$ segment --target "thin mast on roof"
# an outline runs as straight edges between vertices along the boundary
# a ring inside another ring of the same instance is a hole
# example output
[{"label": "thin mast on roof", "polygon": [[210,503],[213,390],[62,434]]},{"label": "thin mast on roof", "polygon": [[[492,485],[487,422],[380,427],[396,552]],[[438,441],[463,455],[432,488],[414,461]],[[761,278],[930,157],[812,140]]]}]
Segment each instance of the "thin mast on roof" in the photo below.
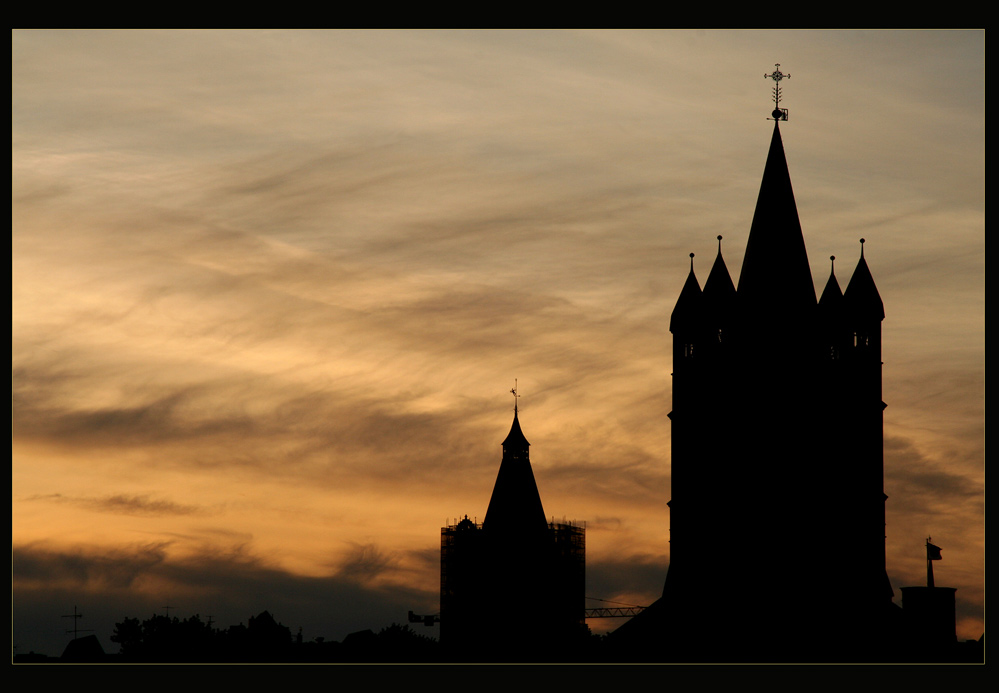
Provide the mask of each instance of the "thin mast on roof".
[{"label": "thin mast on roof", "polygon": [[770,74],[765,74],[764,77],[773,79],[775,83],[773,90],[775,109],[771,112],[772,118],[767,118],[777,121],[788,121],[788,110],[785,108],[780,108],[779,105],[782,95],[782,91],[780,85],[780,81],[785,78],[790,79],[790,74],[785,74],[779,71],[780,64],[776,63],[774,71]]},{"label": "thin mast on roof", "polygon": [[941,548],[931,543],[931,537],[927,537],[926,543],[927,559],[927,587],[931,588],[935,588],[932,564],[933,560],[942,560],[941,552]]},{"label": "thin mast on roof", "polygon": [[517,391],[517,380],[515,377],[515,387],[509,391],[514,396],[515,400],[515,416],[518,412],[518,404],[517,400],[518,400],[520,396]]}]

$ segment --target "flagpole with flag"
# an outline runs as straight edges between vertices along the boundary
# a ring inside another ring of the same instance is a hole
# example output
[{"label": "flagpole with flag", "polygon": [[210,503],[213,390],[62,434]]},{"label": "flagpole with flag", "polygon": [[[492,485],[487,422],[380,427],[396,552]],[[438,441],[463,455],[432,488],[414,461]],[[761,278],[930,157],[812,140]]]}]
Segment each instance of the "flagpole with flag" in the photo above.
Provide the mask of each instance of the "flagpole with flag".
[{"label": "flagpole with flag", "polygon": [[928,537],[926,542],[927,558],[927,587],[932,588],[934,587],[934,580],[932,564],[933,560],[942,560],[941,552],[941,548],[935,545],[930,542],[931,537]]}]

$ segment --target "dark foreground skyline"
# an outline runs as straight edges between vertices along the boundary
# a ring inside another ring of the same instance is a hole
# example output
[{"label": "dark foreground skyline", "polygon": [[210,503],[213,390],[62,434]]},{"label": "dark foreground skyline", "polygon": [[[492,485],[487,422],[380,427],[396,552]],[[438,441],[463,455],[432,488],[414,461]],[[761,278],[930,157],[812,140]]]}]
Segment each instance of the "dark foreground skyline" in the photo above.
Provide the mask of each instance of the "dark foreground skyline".
[{"label": "dark foreground skyline", "polygon": [[959,635],[978,638],[984,626],[984,34],[979,32],[12,32],[12,517],[14,636],[19,651],[60,651],[74,604],[86,615],[81,627],[108,634],[123,616],[212,614],[226,628],[266,608],[291,629],[335,640],[438,608],[440,527],[464,514],[484,516],[511,410],[506,392],[516,377],[544,507],[587,526],[587,596],[647,605],[658,595],[667,564],[670,371],[668,317],[694,254],[696,270],[705,276],[720,233],[730,257],[742,258],[771,128],[759,111],[768,87],[762,76],[779,60],[792,75],[784,104],[792,115],[783,133],[813,277],[826,277],[829,257],[867,238],[867,258],[884,300],[885,474],[889,577],[894,587],[922,583],[925,536],[944,548],[937,584],[958,587]]}]

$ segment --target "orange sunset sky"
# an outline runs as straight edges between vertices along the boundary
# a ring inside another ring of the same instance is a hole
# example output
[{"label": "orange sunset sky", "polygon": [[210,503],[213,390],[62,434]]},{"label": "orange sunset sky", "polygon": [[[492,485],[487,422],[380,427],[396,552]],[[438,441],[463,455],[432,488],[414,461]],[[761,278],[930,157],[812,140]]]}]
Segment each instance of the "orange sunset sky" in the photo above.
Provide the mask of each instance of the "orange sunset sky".
[{"label": "orange sunset sky", "polygon": [[[769,72],[780,62],[789,121],[780,126],[813,277],[820,292],[833,255],[844,288],[866,237],[865,255],[883,299],[887,568],[894,589],[925,583],[925,538],[943,548],[935,582],[958,589],[958,636],[977,639],[984,631],[984,31],[77,31],[14,30],[12,34],[12,487],[13,640],[18,652],[61,653],[75,605],[108,652],[114,623],[128,617],[201,614],[224,629],[266,609],[295,632],[332,639],[438,610],[440,527],[460,515],[483,518],[514,411],[510,389],[518,378],[522,424],[546,513],[587,523],[587,596],[647,605],[660,595],[669,562],[671,312],[690,265],[704,283],[720,235],[736,283],[772,132]],[[849,536],[829,550],[828,570],[850,576]],[[529,627],[530,605],[503,605]],[[752,503],[748,504],[740,533],[753,533]],[[621,621],[593,621],[594,632],[616,627]],[[731,566],[733,584],[751,566]]]}]

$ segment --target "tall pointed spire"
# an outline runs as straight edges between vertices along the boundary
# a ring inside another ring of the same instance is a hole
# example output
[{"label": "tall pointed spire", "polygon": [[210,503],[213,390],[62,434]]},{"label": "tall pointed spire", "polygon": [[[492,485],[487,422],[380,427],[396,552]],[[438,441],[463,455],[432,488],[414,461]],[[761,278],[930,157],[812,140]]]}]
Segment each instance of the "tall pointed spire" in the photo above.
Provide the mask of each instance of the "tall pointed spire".
[{"label": "tall pointed spire", "polygon": [[509,433],[502,443],[503,457],[483,524],[484,529],[512,534],[525,531],[543,531],[548,525],[529,458],[529,443],[523,433],[519,421],[517,400],[519,396],[516,387],[511,391],[515,398],[515,409],[513,422]]},{"label": "tall pointed spire", "polygon": [[774,309],[782,307],[798,310],[816,305],[815,293],[779,128],[778,120],[775,125],[748,241],[738,286],[740,301],[747,306]]}]

